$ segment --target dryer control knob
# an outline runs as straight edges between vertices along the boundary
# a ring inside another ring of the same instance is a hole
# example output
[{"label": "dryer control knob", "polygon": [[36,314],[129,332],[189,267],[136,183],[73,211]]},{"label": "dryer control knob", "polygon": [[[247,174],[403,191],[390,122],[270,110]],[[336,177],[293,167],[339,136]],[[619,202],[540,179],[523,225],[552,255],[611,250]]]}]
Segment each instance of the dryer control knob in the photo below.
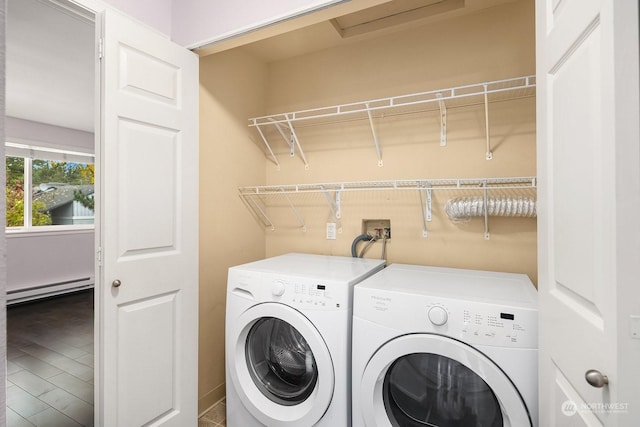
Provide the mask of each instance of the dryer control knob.
[{"label": "dryer control knob", "polygon": [[286,289],[285,285],[283,282],[277,281],[273,283],[272,290],[272,295],[274,296],[278,296],[278,297],[283,295]]},{"label": "dryer control knob", "polygon": [[448,315],[446,311],[443,307],[435,306],[429,309],[428,316],[431,323],[437,326],[441,326],[445,324],[448,319]]}]

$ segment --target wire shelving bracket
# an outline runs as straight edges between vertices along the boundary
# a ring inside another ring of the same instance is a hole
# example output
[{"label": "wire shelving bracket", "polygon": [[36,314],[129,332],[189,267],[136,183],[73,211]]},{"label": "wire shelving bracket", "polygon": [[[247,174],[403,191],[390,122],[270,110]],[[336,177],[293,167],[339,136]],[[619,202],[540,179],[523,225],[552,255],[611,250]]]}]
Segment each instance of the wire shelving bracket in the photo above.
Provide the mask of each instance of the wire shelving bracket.
[{"label": "wire shelving bracket", "polygon": [[[424,238],[428,237],[427,223],[432,221],[432,188],[430,182],[425,182],[420,185],[419,193],[421,202],[421,211],[423,223],[423,230],[422,235]],[[423,198],[423,192],[424,194],[424,201]]]}]

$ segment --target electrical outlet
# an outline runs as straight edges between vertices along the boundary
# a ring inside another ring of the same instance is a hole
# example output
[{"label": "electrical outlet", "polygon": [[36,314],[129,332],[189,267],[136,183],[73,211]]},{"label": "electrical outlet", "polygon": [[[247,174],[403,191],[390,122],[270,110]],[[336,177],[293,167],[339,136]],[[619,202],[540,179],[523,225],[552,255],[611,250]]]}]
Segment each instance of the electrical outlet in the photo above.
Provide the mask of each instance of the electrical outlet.
[{"label": "electrical outlet", "polygon": [[336,231],[337,233],[336,223],[327,223],[326,226],[326,239],[329,240],[336,240]]},{"label": "electrical outlet", "polygon": [[388,240],[391,238],[391,228],[389,219],[362,219],[362,233],[367,234],[375,238],[380,239],[384,238]]}]

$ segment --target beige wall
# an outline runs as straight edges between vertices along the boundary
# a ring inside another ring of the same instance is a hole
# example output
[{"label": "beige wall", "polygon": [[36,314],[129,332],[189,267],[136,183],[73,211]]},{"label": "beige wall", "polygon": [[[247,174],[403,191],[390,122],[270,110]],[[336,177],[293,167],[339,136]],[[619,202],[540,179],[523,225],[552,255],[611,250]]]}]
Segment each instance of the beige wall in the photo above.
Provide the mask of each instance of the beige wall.
[{"label": "beige wall", "polygon": [[[200,309],[200,411],[224,395],[224,314],[227,267],[248,261],[291,251],[343,255],[349,255],[352,240],[360,233],[362,218],[390,218],[393,236],[387,248],[387,261],[521,272],[536,282],[536,219],[490,218],[491,240],[483,239],[483,223],[479,218],[463,224],[451,224],[441,207],[449,198],[461,195],[454,192],[437,192],[434,197],[434,215],[427,238],[423,238],[419,196],[415,191],[343,193],[343,211],[337,240],[325,240],[325,226],[332,216],[322,195],[293,197],[308,228],[304,233],[284,200],[268,200],[268,212],[277,228],[273,232],[261,226],[237,195],[239,186],[374,180],[472,177],[535,176],[535,102],[532,98],[493,104],[490,112],[494,159],[485,161],[484,110],[480,105],[448,110],[448,146],[439,147],[439,115],[434,111],[375,120],[385,165],[379,168],[367,120],[296,128],[311,167],[306,171],[299,157],[289,158],[286,144],[274,138],[281,165],[280,171],[266,158],[257,132],[246,127],[248,117],[397,95],[533,74],[535,73],[533,1],[523,0],[466,16],[347,45],[267,64],[249,56],[242,48],[201,58]],[[376,243],[367,256],[378,257],[382,248]]]},{"label": "beige wall", "polygon": [[[526,75],[535,74],[533,1],[522,1],[458,18],[364,42],[314,53],[270,64],[268,109],[271,113],[351,102]],[[473,177],[535,176],[535,99],[530,99],[491,104],[490,113],[494,160],[485,160],[484,106],[448,110],[448,146],[439,146],[439,116],[437,111],[375,120],[385,165],[379,168],[367,120],[326,126],[296,127],[311,169],[305,170],[299,158],[289,158],[284,144],[279,142],[281,171],[267,162],[267,184],[312,183],[338,181]],[[429,225],[429,236],[423,239],[419,197],[416,192],[343,193],[342,232],[335,241],[325,240],[325,224],[331,217],[323,196],[293,198],[307,224],[306,234],[301,231],[291,210],[280,200],[270,213],[277,229],[266,233],[266,256],[295,251],[349,255],[351,242],[360,233],[362,218],[391,219],[392,237],[387,248],[388,262],[439,265],[526,273],[536,282],[536,219],[490,218],[491,240],[483,239],[484,223],[480,218],[463,225],[451,224],[441,208],[448,199],[460,195],[453,192],[436,192],[434,202],[434,219]],[[370,251],[370,256],[380,256],[381,244],[375,244]]]},{"label": "beige wall", "polygon": [[201,59],[200,74],[200,300],[199,345],[199,410],[203,411],[224,396],[224,331],[227,270],[229,266],[264,258],[264,232],[253,219],[250,213],[236,193],[239,186],[265,182],[264,155],[251,140],[247,132],[247,119],[263,110],[264,92],[266,88],[266,66],[236,50]]}]

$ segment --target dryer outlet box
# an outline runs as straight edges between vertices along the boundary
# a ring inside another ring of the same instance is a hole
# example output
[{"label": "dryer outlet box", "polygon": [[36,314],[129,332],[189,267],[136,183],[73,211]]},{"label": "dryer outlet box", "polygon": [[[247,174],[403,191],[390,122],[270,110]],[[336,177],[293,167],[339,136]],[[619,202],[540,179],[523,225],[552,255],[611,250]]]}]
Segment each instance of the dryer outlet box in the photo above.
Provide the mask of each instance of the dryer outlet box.
[{"label": "dryer outlet box", "polygon": [[367,234],[373,237],[380,239],[384,238],[387,239],[391,239],[391,228],[389,219],[362,219],[362,234]]}]

